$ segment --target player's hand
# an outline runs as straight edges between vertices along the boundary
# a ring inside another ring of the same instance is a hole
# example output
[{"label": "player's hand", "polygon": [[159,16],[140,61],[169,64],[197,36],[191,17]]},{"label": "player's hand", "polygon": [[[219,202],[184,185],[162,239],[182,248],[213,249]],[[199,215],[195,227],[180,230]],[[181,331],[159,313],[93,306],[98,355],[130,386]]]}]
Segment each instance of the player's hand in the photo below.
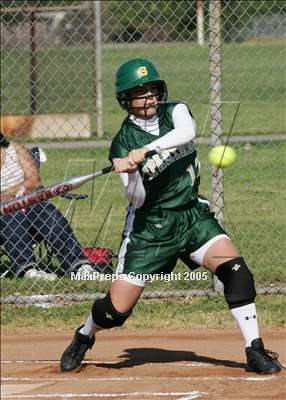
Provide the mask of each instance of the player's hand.
[{"label": "player's hand", "polygon": [[129,160],[129,157],[126,157],[122,158],[115,158],[111,161],[113,161],[114,171],[117,173],[124,173],[122,172],[128,173],[132,173],[136,171],[137,169],[137,165],[136,163]]},{"label": "player's hand", "polygon": [[143,147],[138,149],[133,150],[128,154],[128,158],[131,163],[135,163],[137,165],[141,164],[145,159],[145,155],[148,150],[147,148]]}]

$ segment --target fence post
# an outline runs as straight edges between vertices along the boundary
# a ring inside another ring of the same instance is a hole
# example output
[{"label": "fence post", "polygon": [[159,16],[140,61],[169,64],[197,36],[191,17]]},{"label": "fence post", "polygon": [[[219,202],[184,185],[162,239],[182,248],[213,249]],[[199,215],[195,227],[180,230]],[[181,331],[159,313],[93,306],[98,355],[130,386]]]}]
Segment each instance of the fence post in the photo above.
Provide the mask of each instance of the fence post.
[{"label": "fence post", "polygon": [[36,11],[33,9],[30,13],[29,17],[30,29],[30,112],[32,115],[36,114],[37,110],[37,68],[36,45]]},{"label": "fence post", "polygon": [[197,0],[196,4],[197,10],[197,37],[198,45],[203,46],[204,44],[204,1],[202,0]]},{"label": "fence post", "polygon": [[[211,120],[210,124],[211,132],[211,142],[212,146],[223,144],[223,128],[222,105],[222,68],[221,45],[221,4],[220,0],[211,0],[209,3],[209,59],[210,85],[210,112]],[[220,224],[224,226],[224,171],[213,166],[212,175],[212,204],[213,210]],[[214,290],[217,292],[221,292],[223,287],[222,283],[214,275]]]},{"label": "fence post", "polygon": [[96,104],[96,133],[98,137],[102,137],[104,132],[103,131],[103,105],[102,82],[102,68],[101,35],[101,1],[97,0],[90,3],[94,6],[93,7],[95,26],[95,37],[94,41],[95,51],[95,82]]}]

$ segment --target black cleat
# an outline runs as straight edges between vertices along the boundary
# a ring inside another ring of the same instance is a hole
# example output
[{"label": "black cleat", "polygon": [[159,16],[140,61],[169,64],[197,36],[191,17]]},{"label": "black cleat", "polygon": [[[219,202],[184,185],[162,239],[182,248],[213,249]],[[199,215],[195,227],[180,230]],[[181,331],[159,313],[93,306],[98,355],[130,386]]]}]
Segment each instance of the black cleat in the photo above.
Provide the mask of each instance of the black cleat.
[{"label": "black cleat", "polygon": [[246,347],[247,364],[250,369],[260,374],[271,374],[280,372],[282,368],[284,368],[278,360],[278,354],[273,352],[269,350],[264,349],[264,345],[262,339],[258,338],[251,342],[251,347]]},{"label": "black cleat", "polygon": [[62,355],[60,363],[61,371],[65,372],[74,370],[79,368],[81,365],[82,360],[83,360],[88,349],[91,349],[95,342],[95,335],[91,338],[87,335],[82,334],[78,331],[83,327],[81,325],[76,331],[72,342],[66,349]]}]

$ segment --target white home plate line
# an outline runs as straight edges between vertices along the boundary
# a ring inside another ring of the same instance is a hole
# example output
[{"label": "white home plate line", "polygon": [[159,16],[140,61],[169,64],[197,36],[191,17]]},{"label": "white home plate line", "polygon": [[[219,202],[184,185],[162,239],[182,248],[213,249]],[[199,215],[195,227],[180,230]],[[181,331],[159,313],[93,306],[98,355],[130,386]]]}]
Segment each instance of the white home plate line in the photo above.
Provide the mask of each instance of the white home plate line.
[{"label": "white home plate line", "polygon": [[33,399],[46,398],[44,399],[53,398],[62,398],[66,399],[71,398],[107,398],[132,397],[137,397],[141,399],[145,397],[173,397],[184,396],[186,400],[190,400],[197,399],[208,393],[205,392],[194,391],[190,392],[141,392],[119,393],[77,393],[64,393],[27,395],[23,394],[19,395],[9,395],[2,398],[5,399]]},{"label": "white home plate line", "polygon": [[[53,362],[59,363],[59,360],[1,360],[1,363],[6,364],[14,364],[12,363],[19,364],[46,364],[55,363]],[[162,364],[172,364],[172,366],[190,366],[195,367],[199,366],[210,367],[215,367],[215,365],[199,362],[163,362],[162,360]],[[115,364],[122,363],[122,360],[116,361],[112,361],[90,360],[86,360],[82,362],[83,365],[96,364]],[[160,363],[160,361],[159,361],[155,363],[153,362],[145,362],[145,364],[151,365]]]},{"label": "white home plate line", "polygon": [[177,400],[190,400],[197,399],[204,395],[205,395],[209,394],[206,392],[202,392],[194,391],[190,393],[186,396],[178,398]]},{"label": "white home plate line", "polygon": [[[162,361],[162,362],[159,361],[155,363],[153,362],[146,362],[144,363],[150,365],[154,364],[158,364],[158,363],[166,365],[170,364],[177,367],[180,366],[187,367],[185,366],[192,367],[201,367],[215,368],[219,365],[205,363],[201,362],[166,362]],[[59,360],[1,360],[1,364],[44,364],[59,363]],[[82,365],[106,364],[117,364],[122,363],[122,360],[118,361],[112,361],[90,360],[86,360],[82,362]],[[281,362],[282,365],[285,366],[285,362]]]},{"label": "white home plate line", "polygon": [[0,379],[4,382],[11,381],[34,381],[32,382],[41,381],[55,381],[59,382],[70,381],[143,381],[150,380],[185,381],[218,381],[222,380],[241,381],[264,381],[275,380],[279,378],[275,376],[255,377],[233,377],[229,376],[209,377],[164,377],[160,376],[156,377],[146,377],[148,376],[140,377],[102,377],[86,378],[84,379],[76,377],[38,377],[23,377],[9,376],[7,377],[3,377]]}]

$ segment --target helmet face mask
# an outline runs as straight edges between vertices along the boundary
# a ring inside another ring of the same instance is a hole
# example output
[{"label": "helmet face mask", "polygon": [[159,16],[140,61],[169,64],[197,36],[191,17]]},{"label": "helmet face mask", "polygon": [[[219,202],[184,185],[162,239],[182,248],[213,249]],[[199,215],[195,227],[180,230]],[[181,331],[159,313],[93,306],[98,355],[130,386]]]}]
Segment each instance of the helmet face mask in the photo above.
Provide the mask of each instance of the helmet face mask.
[{"label": "helmet face mask", "polygon": [[[165,83],[163,84],[160,82],[155,82],[153,83],[148,83],[140,85],[128,91],[120,93],[117,98],[122,108],[131,113],[135,114],[141,109],[148,109],[149,107],[147,103],[149,99],[156,98],[157,104],[156,109],[160,103],[165,102],[167,97],[167,89]],[[134,104],[136,100],[145,100],[145,103],[139,102],[143,105],[135,106]]]},{"label": "helmet face mask", "polygon": [[131,113],[136,114],[136,109],[145,107],[132,107],[133,100],[145,98],[145,106],[149,97],[156,97],[158,103],[167,101],[167,87],[165,81],[161,80],[158,72],[155,67],[150,61],[143,59],[133,59],[121,65],[116,74],[116,97],[121,107]]}]

